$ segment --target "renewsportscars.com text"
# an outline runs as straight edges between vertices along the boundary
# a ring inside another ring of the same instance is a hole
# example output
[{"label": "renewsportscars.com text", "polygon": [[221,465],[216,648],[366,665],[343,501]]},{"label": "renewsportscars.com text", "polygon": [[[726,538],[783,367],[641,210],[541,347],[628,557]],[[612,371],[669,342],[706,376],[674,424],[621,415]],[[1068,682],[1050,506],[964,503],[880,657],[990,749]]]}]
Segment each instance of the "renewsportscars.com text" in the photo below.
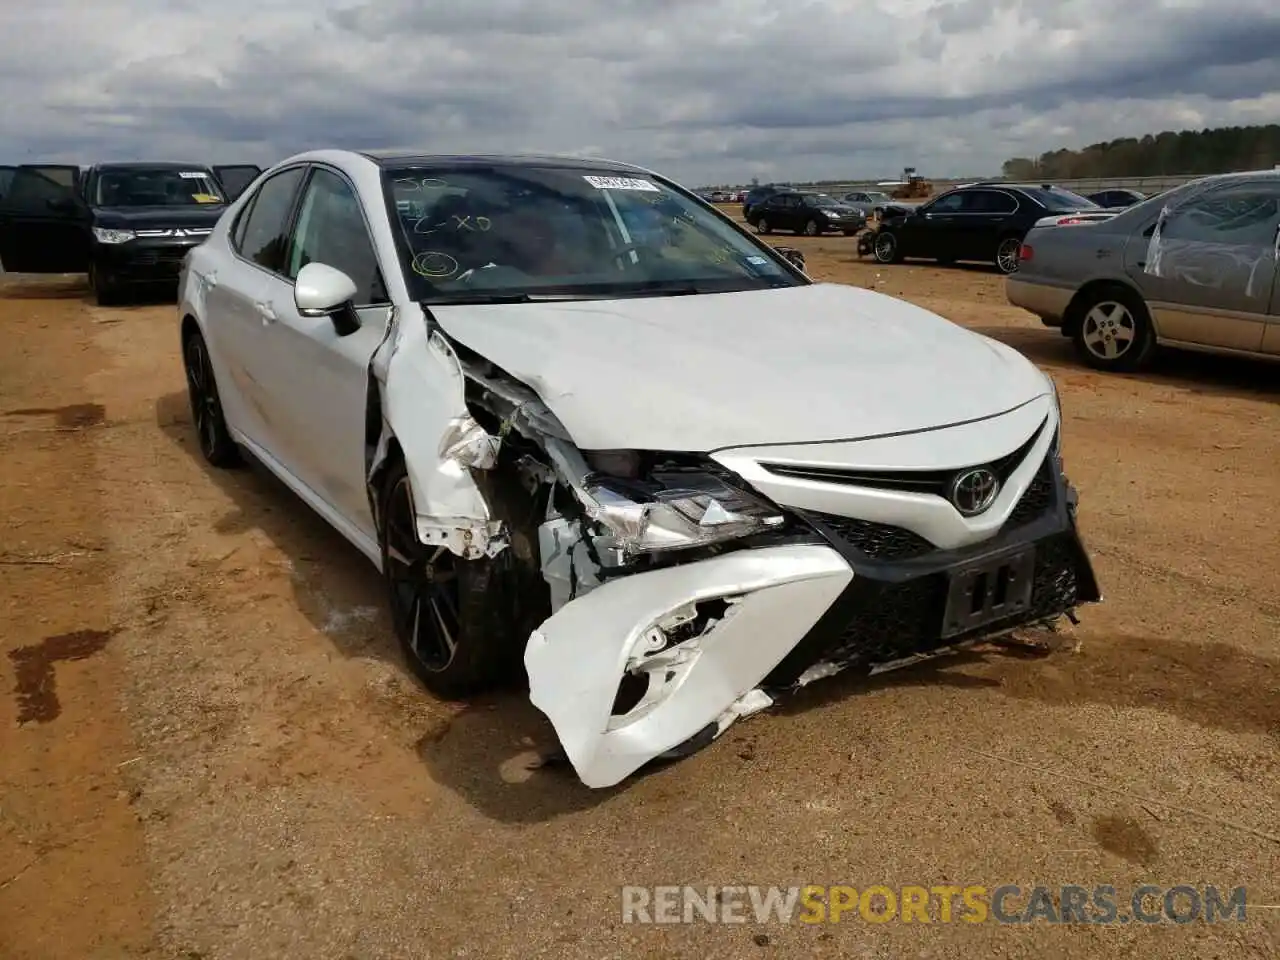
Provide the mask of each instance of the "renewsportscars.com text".
[{"label": "renewsportscars.com text", "polygon": [[798,923],[815,924],[846,922],[890,923],[1109,924],[1213,923],[1245,920],[1247,893],[1244,887],[1142,885],[1121,892],[1113,885],[1000,886],[939,884],[898,886],[874,885],[859,889],[849,885],[761,886],[626,886],[620,891],[623,923],[657,924],[706,923]]}]

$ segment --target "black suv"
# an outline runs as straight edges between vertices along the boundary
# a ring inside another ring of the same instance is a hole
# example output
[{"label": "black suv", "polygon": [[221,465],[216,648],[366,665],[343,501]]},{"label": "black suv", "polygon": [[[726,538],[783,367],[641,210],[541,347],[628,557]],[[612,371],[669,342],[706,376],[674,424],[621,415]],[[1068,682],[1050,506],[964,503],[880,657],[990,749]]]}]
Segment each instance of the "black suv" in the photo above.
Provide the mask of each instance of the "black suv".
[{"label": "black suv", "polygon": [[225,209],[262,171],[255,165],[208,167],[199,163],[102,163],[83,169],[77,166],[27,165],[9,168],[8,185],[0,199],[0,261],[7,272],[87,273],[99,303],[117,301],[138,284],[175,283],[185,254],[208,235]]},{"label": "black suv", "polygon": [[744,196],[742,203],[742,215],[745,219],[749,214],[752,207],[775,194],[784,191],[795,190],[792,186],[785,184],[769,184],[752,187]]},{"label": "black suv", "polygon": [[760,233],[767,234],[776,229],[787,230],[812,236],[819,236],[828,231],[839,231],[850,237],[860,231],[866,224],[866,216],[859,208],[821,193],[788,190],[775,193],[751,207],[744,219]]},{"label": "black suv", "polygon": [[1096,204],[1081,196],[1055,186],[990,182],[974,184],[948,191],[911,210],[894,207],[887,208],[871,245],[876,259],[883,263],[897,263],[905,257],[929,258],[945,264],[960,261],[992,262],[1005,275],[1017,270],[1021,241],[1038,219],[1054,215],[1101,210]]}]

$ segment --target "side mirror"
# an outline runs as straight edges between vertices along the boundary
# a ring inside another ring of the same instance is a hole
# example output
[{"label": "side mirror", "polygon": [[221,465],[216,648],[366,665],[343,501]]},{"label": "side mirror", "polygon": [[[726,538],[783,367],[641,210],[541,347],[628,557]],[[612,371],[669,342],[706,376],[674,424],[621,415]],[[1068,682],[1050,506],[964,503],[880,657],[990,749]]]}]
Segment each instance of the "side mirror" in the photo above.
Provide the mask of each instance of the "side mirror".
[{"label": "side mirror", "polygon": [[805,258],[802,252],[798,249],[787,247],[777,247],[777,251],[794,266],[803,272],[805,269]]},{"label": "side mirror", "polygon": [[302,267],[294,283],[294,301],[299,314],[308,317],[330,317],[339,336],[347,336],[361,326],[353,304],[358,289],[350,277],[341,271],[322,263],[312,262]]}]

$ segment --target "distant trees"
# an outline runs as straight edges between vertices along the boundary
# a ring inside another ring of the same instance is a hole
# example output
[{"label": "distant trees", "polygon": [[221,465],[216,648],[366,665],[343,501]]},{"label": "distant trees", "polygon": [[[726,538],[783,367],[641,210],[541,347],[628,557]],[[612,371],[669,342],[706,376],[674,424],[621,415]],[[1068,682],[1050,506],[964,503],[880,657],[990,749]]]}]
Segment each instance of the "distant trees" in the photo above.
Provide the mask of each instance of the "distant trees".
[{"label": "distant trees", "polygon": [[1280,124],[1262,126],[1227,127],[1201,130],[1168,131],[1140,138],[1123,138],[1091,145],[1079,150],[1060,149],[1046,152],[1037,158],[1011,158],[1002,165],[1004,177],[1017,180],[1036,179],[1064,179],[1204,174],[1271,168],[1280,162]]}]

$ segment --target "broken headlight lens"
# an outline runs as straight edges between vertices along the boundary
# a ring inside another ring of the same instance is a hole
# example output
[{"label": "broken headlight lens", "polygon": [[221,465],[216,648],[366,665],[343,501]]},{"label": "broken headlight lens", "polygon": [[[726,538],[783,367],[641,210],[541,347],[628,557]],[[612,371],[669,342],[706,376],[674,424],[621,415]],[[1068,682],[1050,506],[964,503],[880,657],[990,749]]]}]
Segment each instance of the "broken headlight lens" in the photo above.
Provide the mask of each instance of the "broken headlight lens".
[{"label": "broken headlight lens", "polygon": [[655,472],[642,481],[610,477],[591,477],[585,484],[586,492],[596,504],[595,517],[613,533],[620,546],[628,552],[649,553],[686,549],[732,540],[779,527],[785,523],[785,517],[778,508],[709,474],[680,471],[668,473]]}]

